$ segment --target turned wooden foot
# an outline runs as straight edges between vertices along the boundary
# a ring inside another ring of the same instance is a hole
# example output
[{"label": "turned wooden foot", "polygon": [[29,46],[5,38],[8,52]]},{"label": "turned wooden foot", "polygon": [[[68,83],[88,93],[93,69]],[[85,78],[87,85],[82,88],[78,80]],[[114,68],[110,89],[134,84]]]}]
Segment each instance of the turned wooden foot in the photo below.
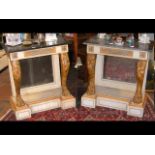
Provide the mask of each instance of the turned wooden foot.
[{"label": "turned wooden foot", "polygon": [[68,53],[64,53],[60,55],[61,63],[61,77],[62,91],[62,96],[71,96],[71,95],[67,87],[67,79],[69,71],[70,63],[68,55]]},{"label": "turned wooden foot", "polygon": [[136,104],[141,104],[143,101],[143,94],[142,93],[143,89],[142,91],[143,85],[144,77],[146,65],[146,61],[140,60],[139,60],[137,64],[137,69],[136,76],[137,82],[137,86],[135,95],[133,99],[133,103]]},{"label": "turned wooden foot", "polygon": [[96,55],[94,54],[87,54],[87,62],[88,76],[88,87],[86,93],[88,95],[95,95],[95,71],[96,59]]},{"label": "turned wooden foot", "polygon": [[26,105],[25,104],[23,100],[22,99],[20,91],[21,83],[21,70],[19,61],[12,61],[11,64],[12,66],[13,76],[15,87],[16,96],[15,97],[16,103],[15,104],[19,107]]}]

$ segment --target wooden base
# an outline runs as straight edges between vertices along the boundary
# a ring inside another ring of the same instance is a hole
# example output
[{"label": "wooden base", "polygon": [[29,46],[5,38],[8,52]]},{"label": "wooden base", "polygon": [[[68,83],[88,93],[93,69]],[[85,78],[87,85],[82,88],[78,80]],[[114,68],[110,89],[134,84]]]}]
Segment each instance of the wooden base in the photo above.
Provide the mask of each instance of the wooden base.
[{"label": "wooden base", "polygon": [[72,96],[66,97],[62,96],[61,99],[61,108],[63,109],[67,109],[76,107],[76,99]]},{"label": "wooden base", "polygon": [[82,97],[81,101],[81,105],[85,107],[94,108],[96,107],[96,96],[94,95],[90,95],[84,94]]},{"label": "wooden base", "polygon": [[48,90],[44,91],[35,93],[27,94],[23,94],[22,96],[23,102],[24,100],[25,105],[21,107],[18,107],[16,104],[16,97],[11,97],[11,102],[12,108],[15,113],[16,117],[17,120],[21,120],[26,119],[31,117],[31,114],[37,113],[54,109],[59,108],[66,109],[76,107],[76,101],[74,97],[73,96],[69,96],[67,97],[61,96],[61,90],[60,88],[56,88],[58,89]]},{"label": "wooden base", "polygon": [[112,88],[106,88],[108,87],[102,88],[97,87],[96,90],[96,96],[94,95],[90,96],[85,94],[86,95],[83,95],[81,104],[85,107],[94,108],[97,106],[98,106],[120,110],[127,111],[127,114],[131,116],[139,117],[143,117],[144,109],[144,107],[145,99],[143,103],[136,105],[130,101],[132,100],[134,96],[134,92],[128,91]]},{"label": "wooden base", "polygon": [[27,92],[27,94],[23,94],[22,97],[25,103],[30,107],[31,111],[32,114],[45,111],[57,108],[61,107],[60,106],[60,104],[61,100],[60,102],[61,92],[61,88],[57,88],[55,89],[51,89],[39,92],[32,93],[28,94]]},{"label": "wooden base", "polygon": [[133,98],[134,94],[135,93],[130,91],[113,88],[107,87],[96,86],[96,95],[97,93],[96,104],[98,106],[102,106],[107,108],[111,108],[113,109],[127,111],[127,110],[128,102],[129,104],[131,98]]}]

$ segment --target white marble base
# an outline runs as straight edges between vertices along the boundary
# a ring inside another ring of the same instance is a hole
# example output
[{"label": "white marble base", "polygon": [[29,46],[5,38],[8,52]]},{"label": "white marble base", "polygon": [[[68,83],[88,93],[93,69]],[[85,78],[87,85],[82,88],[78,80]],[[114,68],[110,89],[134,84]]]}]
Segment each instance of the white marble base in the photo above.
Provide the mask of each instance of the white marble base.
[{"label": "white marble base", "polygon": [[67,99],[62,98],[61,103],[61,108],[63,109],[67,109],[76,107],[76,99],[73,97],[71,97]]},{"label": "white marble base", "polygon": [[142,118],[144,113],[144,108],[142,107],[128,106],[127,113],[127,115],[131,116],[138,117]]},{"label": "white marble base", "polygon": [[85,107],[94,108],[96,107],[96,100],[95,96],[90,96],[84,95],[83,97],[82,95],[81,101],[81,105]]},{"label": "white marble base", "polygon": [[128,103],[126,102],[121,101],[117,100],[110,99],[101,97],[97,97],[96,104],[98,106],[107,107],[105,108],[110,108],[114,109],[119,110],[127,111],[127,107]]},{"label": "white marble base", "polygon": [[21,120],[31,118],[31,110],[28,108],[25,109],[16,111],[15,110],[15,115],[17,120]]},{"label": "white marble base", "polygon": [[40,103],[30,104],[29,103],[30,110],[31,108],[31,112],[32,114],[41,112],[46,111],[53,109],[59,108],[60,106],[60,102],[61,102],[59,98],[57,99],[55,99]]},{"label": "white marble base", "polygon": [[31,114],[33,114],[46,111],[58,108],[66,109],[76,107],[76,99],[72,96],[68,96],[70,97],[65,97],[51,98],[38,101],[36,101],[26,102],[26,105],[23,107],[19,109],[18,107],[18,109],[16,108],[17,109],[14,108],[15,115],[17,120],[23,120],[29,118],[31,118]]}]

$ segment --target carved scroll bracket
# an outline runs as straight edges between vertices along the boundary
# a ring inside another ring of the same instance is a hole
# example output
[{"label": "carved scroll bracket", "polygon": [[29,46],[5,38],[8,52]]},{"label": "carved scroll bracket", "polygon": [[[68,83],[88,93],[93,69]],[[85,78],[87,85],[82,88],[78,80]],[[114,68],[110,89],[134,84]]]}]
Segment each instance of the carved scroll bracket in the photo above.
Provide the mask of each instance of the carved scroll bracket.
[{"label": "carved scroll bracket", "polygon": [[147,62],[143,60],[139,60],[137,64],[137,69],[136,73],[137,85],[135,96],[134,95],[133,101],[132,103],[136,105],[138,104],[142,104],[143,102],[143,95],[142,90],[143,92],[142,88],[143,90],[143,84],[145,72],[146,64]]},{"label": "carved scroll bracket", "polygon": [[20,64],[18,60],[14,61],[11,61],[12,70],[14,83],[15,87],[16,94],[14,103],[18,106],[16,107],[20,107],[25,105],[25,104],[21,96],[20,90],[21,84],[21,69]]},{"label": "carved scroll bracket", "polygon": [[60,54],[61,69],[61,77],[62,91],[62,96],[71,96],[71,95],[67,87],[67,81],[70,65],[70,61],[69,60],[68,53],[64,53]]},{"label": "carved scroll bracket", "polygon": [[95,95],[95,71],[96,59],[96,55],[94,54],[87,54],[87,62],[88,76],[88,87],[86,93],[88,95]]}]

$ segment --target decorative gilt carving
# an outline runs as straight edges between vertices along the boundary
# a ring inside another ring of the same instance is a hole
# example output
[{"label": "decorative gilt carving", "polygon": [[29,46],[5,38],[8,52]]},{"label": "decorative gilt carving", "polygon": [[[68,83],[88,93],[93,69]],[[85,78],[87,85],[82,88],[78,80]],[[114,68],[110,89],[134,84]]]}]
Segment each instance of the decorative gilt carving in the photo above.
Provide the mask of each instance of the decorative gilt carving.
[{"label": "decorative gilt carving", "polygon": [[39,49],[28,51],[22,53],[24,53],[24,57],[27,57],[25,58],[30,57],[34,56],[32,57],[39,56],[50,55],[54,53],[56,53],[56,48],[54,47],[50,48],[47,48],[49,49],[45,48]]},{"label": "decorative gilt carving", "polygon": [[62,52],[67,52],[68,50],[68,46],[67,45],[63,45],[62,48]]},{"label": "decorative gilt carving", "polygon": [[62,90],[62,96],[71,96],[71,95],[67,87],[67,79],[69,71],[70,63],[68,55],[68,53],[62,53],[64,54],[60,54],[60,56],[61,62],[60,60],[61,64],[61,76]]},{"label": "decorative gilt carving", "polygon": [[88,75],[88,87],[86,93],[88,95],[95,95],[95,71],[96,59],[96,55],[94,54],[87,54],[87,61]]},{"label": "decorative gilt carving", "polygon": [[89,52],[93,53],[94,51],[94,46],[88,46],[88,52]]},{"label": "decorative gilt carving", "polygon": [[144,78],[145,71],[146,65],[146,61],[140,60],[139,60],[137,64],[137,71],[136,75],[137,81],[137,86],[135,95],[133,99],[133,103],[136,104],[142,104],[143,100],[142,90]]},{"label": "decorative gilt carving", "polygon": [[133,57],[133,51],[123,50],[125,49],[120,49],[106,48],[101,47],[100,52],[102,54],[108,55],[112,55],[124,57]]},{"label": "decorative gilt carving", "polygon": [[16,95],[15,99],[16,97],[15,101],[16,99],[16,105],[19,107],[26,105],[25,104],[21,97],[20,91],[21,83],[21,70],[19,61],[11,61],[12,69],[13,73],[13,77],[15,86]]},{"label": "decorative gilt carving", "polygon": [[146,57],[146,53],[144,52],[140,52],[140,58],[141,58],[145,59]]}]

